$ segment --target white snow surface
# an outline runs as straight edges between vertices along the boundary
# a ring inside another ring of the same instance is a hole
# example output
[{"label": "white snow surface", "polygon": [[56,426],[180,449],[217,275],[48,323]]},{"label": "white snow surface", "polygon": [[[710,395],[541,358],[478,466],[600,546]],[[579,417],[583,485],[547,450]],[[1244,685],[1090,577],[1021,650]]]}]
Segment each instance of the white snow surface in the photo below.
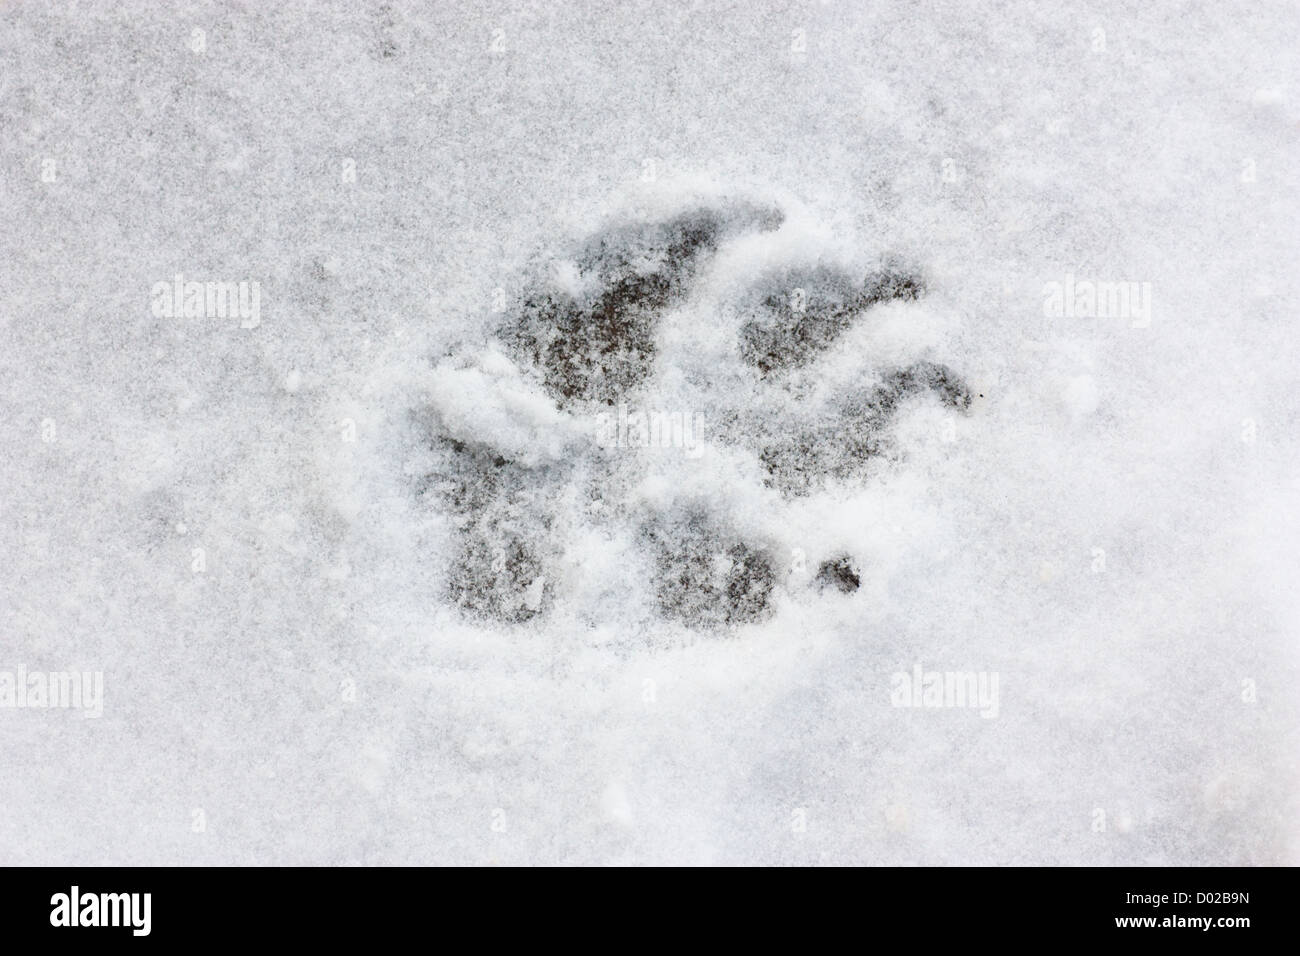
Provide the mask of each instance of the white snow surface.
[{"label": "white snow surface", "polygon": [[[103,671],[103,713],[0,706],[0,864],[1298,864],[1300,717],[1296,336],[1300,15],[1292,3],[1123,2],[627,3],[11,4],[0,10],[0,331],[0,410],[0,671]],[[784,210],[782,228],[729,240],[664,317],[646,406],[696,412],[706,425],[699,453],[623,455],[607,491],[630,513],[655,519],[697,502],[775,553],[807,556],[780,575],[769,619],[723,630],[696,630],[655,613],[653,567],[623,524],[588,519],[572,488],[552,489],[564,548],[547,574],[549,613],[511,626],[466,617],[446,596],[454,521],[417,489],[431,462],[422,421],[530,467],[590,460],[593,417],[560,409],[492,338],[537,273],[576,287],[573,245],[606,226],[740,198]],[[959,370],[979,396],[964,416],[922,398],[901,413],[890,434],[899,451],[858,481],[788,501],[763,484],[754,455],[709,439],[724,410],[815,419],[824,400],[897,365],[932,357]],[[880,305],[802,375],[797,404],[763,397],[736,372],[734,301],[772,267],[834,263],[857,272],[890,255],[921,266],[930,290],[920,301]],[[998,674],[999,711],[894,707],[892,676],[916,667]],[[260,320],[154,315],[151,289],[184,279],[260,283]],[[1069,281],[1150,283],[1151,319],[1047,314],[1044,288]],[[817,593],[808,580],[820,560],[844,551],[862,566],[858,591]]]}]

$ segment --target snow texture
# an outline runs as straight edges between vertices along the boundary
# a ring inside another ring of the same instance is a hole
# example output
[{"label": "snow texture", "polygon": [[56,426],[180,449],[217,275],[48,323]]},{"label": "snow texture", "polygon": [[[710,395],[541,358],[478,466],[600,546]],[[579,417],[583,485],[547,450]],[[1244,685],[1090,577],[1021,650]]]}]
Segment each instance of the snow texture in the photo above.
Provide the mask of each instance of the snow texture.
[{"label": "snow texture", "polygon": [[[1297,442],[1298,12],[1290,2],[798,3],[189,3],[9,3],[0,12],[1,405],[6,436],[0,483],[0,864],[1271,864],[1300,862]],[[102,714],[19,699],[16,674],[103,673]],[[970,675],[971,700],[925,693],[943,674]]]}]

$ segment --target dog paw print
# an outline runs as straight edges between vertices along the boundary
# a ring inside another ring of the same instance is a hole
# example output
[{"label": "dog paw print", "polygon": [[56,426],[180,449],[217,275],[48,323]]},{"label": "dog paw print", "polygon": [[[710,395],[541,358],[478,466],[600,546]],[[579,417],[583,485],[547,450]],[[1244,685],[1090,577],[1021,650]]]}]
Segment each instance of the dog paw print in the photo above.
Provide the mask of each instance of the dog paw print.
[{"label": "dog paw print", "polygon": [[792,565],[781,528],[782,510],[870,482],[873,464],[905,457],[893,433],[897,420],[927,401],[954,414],[968,413],[974,397],[962,374],[929,354],[872,356],[861,339],[885,309],[915,307],[929,295],[922,271],[887,253],[858,271],[841,257],[803,249],[800,230],[775,203],[712,199],[659,215],[622,220],[563,250],[523,283],[515,304],[482,343],[447,355],[436,367],[432,403],[422,410],[433,461],[420,491],[450,518],[456,543],[446,571],[447,596],[469,615],[511,623],[524,623],[562,606],[587,617],[639,595],[652,615],[699,629],[723,629],[764,620],[780,593],[853,594],[865,573],[852,552],[800,538],[814,556],[805,575]]}]

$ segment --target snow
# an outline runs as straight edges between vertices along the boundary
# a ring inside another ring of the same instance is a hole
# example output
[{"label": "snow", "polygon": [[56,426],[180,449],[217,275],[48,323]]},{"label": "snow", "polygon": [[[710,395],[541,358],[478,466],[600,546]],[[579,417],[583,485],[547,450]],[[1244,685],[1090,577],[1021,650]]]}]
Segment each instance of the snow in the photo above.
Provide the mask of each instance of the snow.
[{"label": "snow", "polygon": [[[0,672],[103,672],[102,711],[0,707],[0,863],[15,864],[693,864],[1275,864],[1299,862],[1296,464],[1296,12],[1290,4],[989,4],[591,5],[289,3],[271,5],[13,4],[0,13],[1,400],[8,439],[0,463]],[[496,335],[539,276],[578,298],[597,288],[578,260],[587,237],[701,208],[733,210],[737,227],[662,314],[654,374],[628,407],[700,416],[701,448],[600,448],[596,408],[557,401]],[[920,270],[925,295],[877,305],[780,386],[761,383],[739,358],[743,302],[776,272],[822,266],[860,277],[888,260]],[[432,434],[471,443],[519,469],[502,521],[537,543],[545,571],[526,580],[521,624],[469,616],[447,595],[464,522],[427,488],[444,461]],[[786,497],[763,481],[762,442],[796,427],[834,429],[836,403],[919,361],[949,365],[971,390],[969,409],[913,394],[885,431],[891,452],[805,496]],[[734,539],[773,557],[777,582],[759,619],[717,627],[665,614],[648,527],[675,541],[702,514],[722,579],[747,559],[722,547]],[[260,282],[260,319],[154,316],[150,290],[180,274],[195,281]],[[890,705],[891,675],[926,670],[998,674],[999,712]],[[1067,281],[1151,283],[1151,320],[1048,313],[1045,287]],[[850,594],[814,584],[821,563],[851,554],[862,580]]]}]

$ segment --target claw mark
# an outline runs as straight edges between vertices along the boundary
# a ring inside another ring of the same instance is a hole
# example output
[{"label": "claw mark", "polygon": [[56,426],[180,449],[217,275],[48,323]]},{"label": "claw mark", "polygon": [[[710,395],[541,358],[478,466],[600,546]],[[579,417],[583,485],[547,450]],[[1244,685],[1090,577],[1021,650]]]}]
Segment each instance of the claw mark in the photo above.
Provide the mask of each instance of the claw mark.
[{"label": "claw mark", "polygon": [[828,560],[821,563],[814,581],[819,590],[824,590],[828,587],[833,587],[842,593],[852,593],[860,587],[860,575],[850,556],[842,555],[832,560]]}]

